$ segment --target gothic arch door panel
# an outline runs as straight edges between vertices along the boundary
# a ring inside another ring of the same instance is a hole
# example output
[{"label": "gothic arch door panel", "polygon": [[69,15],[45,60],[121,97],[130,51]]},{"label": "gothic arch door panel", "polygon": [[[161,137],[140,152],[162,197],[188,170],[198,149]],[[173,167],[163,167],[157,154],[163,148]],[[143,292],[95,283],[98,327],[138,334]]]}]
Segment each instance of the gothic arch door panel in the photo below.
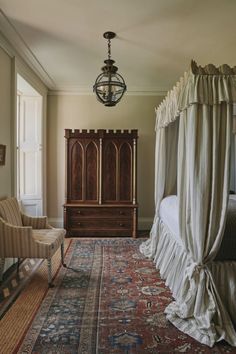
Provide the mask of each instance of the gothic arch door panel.
[{"label": "gothic arch door panel", "polygon": [[83,164],[83,160],[84,150],[83,146],[78,142],[74,142],[71,148],[70,156],[70,160],[71,172],[69,176],[71,180],[69,184],[70,186],[69,196],[70,200],[76,200],[81,201],[83,200],[82,189]]},{"label": "gothic arch door panel", "polygon": [[120,146],[119,157],[119,198],[120,202],[132,202],[132,149],[129,143],[125,142]]},{"label": "gothic arch door panel", "polygon": [[85,193],[85,197],[86,201],[97,202],[98,200],[98,171],[99,163],[98,165],[99,158],[99,154],[98,149],[94,141],[90,141],[87,146],[86,148],[86,152],[85,156],[86,160],[85,167],[86,165],[85,178],[85,186],[86,184]]},{"label": "gothic arch door panel", "polygon": [[117,199],[117,167],[118,151],[117,146],[114,141],[109,141],[109,140],[104,143],[103,156],[103,179],[102,177],[103,183],[103,194],[102,192],[103,198],[103,202],[107,203],[116,201]]}]

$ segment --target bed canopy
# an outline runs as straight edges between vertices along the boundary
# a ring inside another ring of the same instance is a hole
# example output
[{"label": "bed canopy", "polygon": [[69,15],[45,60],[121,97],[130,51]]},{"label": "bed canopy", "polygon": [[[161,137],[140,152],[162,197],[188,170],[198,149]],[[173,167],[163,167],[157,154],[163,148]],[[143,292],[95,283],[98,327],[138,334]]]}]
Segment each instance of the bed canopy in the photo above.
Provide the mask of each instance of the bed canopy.
[{"label": "bed canopy", "polygon": [[[232,345],[236,346],[236,271],[236,256],[234,260],[226,258],[218,260],[217,256],[223,240],[228,205],[230,178],[230,156],[232,137],[233,104],[236,103],[236,67],[232,68],[227,65],[223,65],[218,68],[211,64],[203,68],[192,61],[190,70],[186,72],[177,85],[167,95],[156,111],[155,194],[155,216],[149,239],[140,246],[141,252],[146,256],[153,259],[161,274],[172,291],[173,295],[176,300],[169,304],[165,311],[168,319],[178,328],[208,346],[213,346],[215,342],[223,339]],[[170,195],[177,195],[178,205],[179,240],[173,238],[170,231],[160,219],[160,205],[163,198]]]}]

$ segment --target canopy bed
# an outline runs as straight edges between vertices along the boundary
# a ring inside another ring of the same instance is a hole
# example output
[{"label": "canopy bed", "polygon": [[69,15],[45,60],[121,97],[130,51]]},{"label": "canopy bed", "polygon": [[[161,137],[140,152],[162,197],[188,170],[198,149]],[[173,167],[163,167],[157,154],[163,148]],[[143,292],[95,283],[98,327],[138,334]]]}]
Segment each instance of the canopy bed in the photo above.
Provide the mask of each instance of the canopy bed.
[{"label": "canopy bed", "polygon": [[146,256],[154,260],[156,266],[172,292],[175,300],[169,304],[165,311],[167,317],[177,328],[193,337],[200,342],[212,347],[214,343],[223,339],[233,346],[236,346],[236,220],[236,199],[229,199],[231,150],[234,138],[232,132],[233,106],[236,101],[236,67],[232,68],[225,64],[218,68],[211,64],[203,68],[192,61],[190,69],[168,95],[156,111],[155,196],[155,216],[149,239],[141,244],[140,251]]}]

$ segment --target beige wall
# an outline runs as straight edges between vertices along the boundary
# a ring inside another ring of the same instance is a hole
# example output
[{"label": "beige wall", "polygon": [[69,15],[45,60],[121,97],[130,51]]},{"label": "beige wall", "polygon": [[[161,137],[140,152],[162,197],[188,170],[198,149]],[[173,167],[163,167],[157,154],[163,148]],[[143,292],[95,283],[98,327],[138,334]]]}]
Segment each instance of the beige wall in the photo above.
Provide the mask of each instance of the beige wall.
[{"label": "beige wall", "polygon": [[[12,169],[12,138],[11,109],[12,105],[11,96],[11,81],[11,59],[1,47],[0,50],[0,144],[6,145],[6,163],[4,166],[0,166],[0,199],[4,199],[4,198],[12,195],[13,170]],[[8,269],[14,262],[14,260],[9,258],[5,260],[5,266],[4,270]]]},{"label": "beige wall", "polygon": [[154,176],[155,120],[155,113],[154,109],[162,99],[162,97],[148,96],[136,96],[126,95],[116,107],[105,107],[97,101],[93,95],[87,96],[55,95],[48,98],[48,139],[47,143],[48,151],[48,164],[47,168],[48,174],[47,186],[48,190],[48,216],[56,222],[57,218],[62,220],[63,212],[62,206],[64,202],[65,190],[65,148],[64,129],[68,128],[75,129],[138,129],[139,134],[138,147],[138,195],[140,224],[141,228],[145,228],[147,223],[151,224],[154,213]]},{"label": "beige wall", "polygon": [[1,199],[7,196],[11,196],[12,192],[12,185],[13,173],[11,163],[12,163],[11,156],[11,146],[12,140],[11,133],[12,129],[11,120],[11,73],[11,59],[1,47],[0,50],[0,111],[0,144],[6,145],[6,162],[5,166],[0,166],[0,199]]}]

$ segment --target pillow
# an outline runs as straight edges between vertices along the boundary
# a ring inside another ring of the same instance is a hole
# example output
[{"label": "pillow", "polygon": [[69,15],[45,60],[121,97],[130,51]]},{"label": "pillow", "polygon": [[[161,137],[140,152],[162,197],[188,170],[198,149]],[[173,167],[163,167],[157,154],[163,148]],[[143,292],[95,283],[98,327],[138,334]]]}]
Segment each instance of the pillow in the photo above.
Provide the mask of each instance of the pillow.
[{"label": "pillow", "polygon": [[0,201],[0,216],[7,222],[15,226],[23,226],[22,221],[19,205],[17,199],[13,197],[14,198],[10,198]]}]

